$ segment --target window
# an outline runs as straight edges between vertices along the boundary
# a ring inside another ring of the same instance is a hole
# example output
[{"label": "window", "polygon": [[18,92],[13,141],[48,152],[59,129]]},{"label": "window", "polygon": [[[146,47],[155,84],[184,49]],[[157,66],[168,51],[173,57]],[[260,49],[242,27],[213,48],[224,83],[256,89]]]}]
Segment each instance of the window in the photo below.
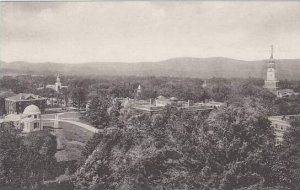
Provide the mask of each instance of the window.
[{"label": "window", "polygon": [[34,123],[34,129],[37,129],[39,127],[39,123]]},{"label": "window", "polygon": [[37,117],[37,115],[34,115],[35,120]]},{"label": "window", "polygon": [[20,129],[23,130],[24,128],[24,123],[21,123],[20,125]]}]

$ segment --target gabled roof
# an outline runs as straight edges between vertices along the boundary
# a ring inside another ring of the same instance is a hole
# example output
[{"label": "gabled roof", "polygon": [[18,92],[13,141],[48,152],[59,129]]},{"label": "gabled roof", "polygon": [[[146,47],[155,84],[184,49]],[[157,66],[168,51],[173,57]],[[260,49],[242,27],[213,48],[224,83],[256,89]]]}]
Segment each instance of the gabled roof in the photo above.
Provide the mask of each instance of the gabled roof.
[{"label": "gabled roof", "polygon": [[44,100],[46,99],[38,95],[31,94],[19,93],[21,94],[17,94],[17,95],[6,98],[6,100],[17,101],[23,101],[38,100]]}]

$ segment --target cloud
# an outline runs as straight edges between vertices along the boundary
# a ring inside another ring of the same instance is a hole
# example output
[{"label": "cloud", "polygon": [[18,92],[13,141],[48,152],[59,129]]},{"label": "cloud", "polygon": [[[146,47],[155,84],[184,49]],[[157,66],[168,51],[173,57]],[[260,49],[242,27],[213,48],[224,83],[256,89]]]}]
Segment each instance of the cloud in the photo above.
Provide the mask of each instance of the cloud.
[{"label": "cloud", "polygon": [[266,58],[269,47],[274,42],[278,57],[287,58],[298,58],[300,39],[300,2],[221,2],[217,1],[209,2],[149,2],[145,1],[137,2],[110,2],[104,1],[102,2],[37,2],[33,3],[7,2],[0,3],[0,41],[0,59],[11,61],[16,60],[39,61],[77,62],[94,61],[154,61],[173,57],[188,56],[198,57],[221,56],[250,60]]}]

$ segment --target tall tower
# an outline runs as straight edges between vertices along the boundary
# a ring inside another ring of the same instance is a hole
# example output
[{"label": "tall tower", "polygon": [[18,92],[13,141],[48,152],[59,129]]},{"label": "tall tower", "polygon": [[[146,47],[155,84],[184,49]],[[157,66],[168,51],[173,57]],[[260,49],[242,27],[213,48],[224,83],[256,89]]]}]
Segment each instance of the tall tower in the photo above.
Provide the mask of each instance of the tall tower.
[{"label": "tall tower", "polygon": [[55,90],[58,92],[61,88],[61,86],[60,77],[58,73],[55,85]]},{"label": "tall tower", "polygon": [[140,99],[141,98],[142,90],[141,85],[139,85],[136,91],[135,98],[136,99]]},{"label": "tall tower", "polygon": [[205,79],[202,85],[202,88],[206,88],[207,86],[207,81]]},{"label": "tall tower", "polygon": [[268,65],[267,74],[267,78],[264,82],[264,87],[268,89],[271,92],[276,95],[277,93],[278,85],[277,85],[279,81],[276,78],[276,71],[275,62],[273,58],[273,44],[271,47],[271,54]]},{"label": "tall tower", "polygon": [[142,90],[141,85],[139,85],[137,89],[137,93],[140,94],[141,94]]}]

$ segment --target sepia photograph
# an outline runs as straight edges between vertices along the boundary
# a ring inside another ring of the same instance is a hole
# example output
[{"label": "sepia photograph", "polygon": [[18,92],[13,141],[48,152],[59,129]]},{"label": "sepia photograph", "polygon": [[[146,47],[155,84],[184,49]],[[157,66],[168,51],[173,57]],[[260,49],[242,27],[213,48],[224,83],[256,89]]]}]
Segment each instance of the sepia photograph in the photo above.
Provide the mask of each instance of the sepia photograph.
[{"label": "sepia photograph", "polygon": [[300,0],[272,0],[256,1],[244,0],[204,1],[164,0],[39,1],[0,1],[0,190],[300,190]]}]

